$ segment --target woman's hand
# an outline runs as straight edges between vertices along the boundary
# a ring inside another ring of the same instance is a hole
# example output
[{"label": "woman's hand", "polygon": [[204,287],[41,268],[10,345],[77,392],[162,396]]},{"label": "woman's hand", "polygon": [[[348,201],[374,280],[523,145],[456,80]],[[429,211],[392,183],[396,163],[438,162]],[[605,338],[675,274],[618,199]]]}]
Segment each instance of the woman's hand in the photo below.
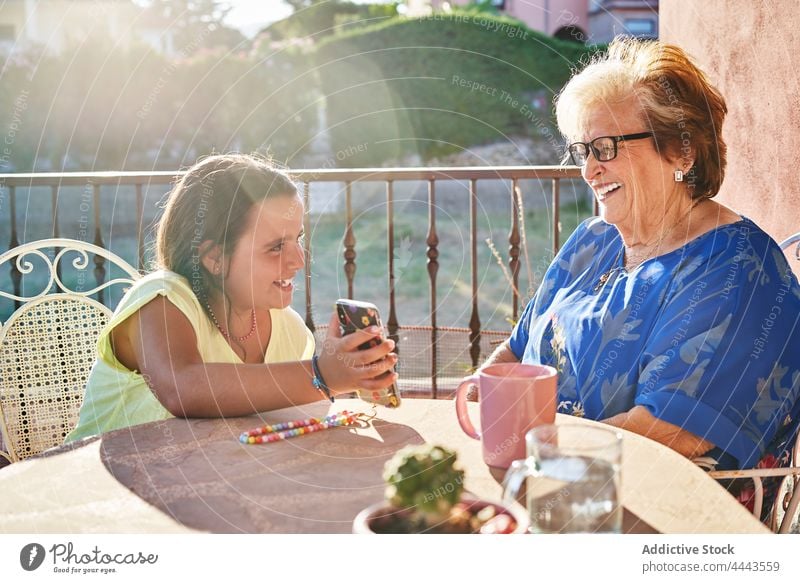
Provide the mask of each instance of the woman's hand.
[{"label": "woman's hand", "polygon": [[[478,370],[479,371],[493,364],[512,363],[518,363],[520,361],[512,351],[508,343],[508,339],[506,341],[499,345],[490,356]],[[466,397],[467,401],[471,401],[475,402],[479,401],[479,394],[476,385],[472,385],[469,390]],[[463,380],[470,377],[465,377]]]},{"label": "woman's hand", "polygon": [[695,434],[670,423],[656,418],[643,406],[635,406],[630,410],[602,421],[607,424],[634,432],[654,440],[667,446],[690,459],[703,455],[714,448],[714,444],[703,439]]},{"label": "woman's hand", "polygon": [[359,346],[372,339],[381,337],[381,330],[376,325],[342,337],[335,311],[331,318],[327,335],[319,356],[319,368],[325,382],[334,394],[347,393],[359,388],[371,391],[383,389],[395,382],[398,375],[392,370],[399,359],[393,351],[395,344],[393,340],[384,338],[379,345],[360,351]]}]

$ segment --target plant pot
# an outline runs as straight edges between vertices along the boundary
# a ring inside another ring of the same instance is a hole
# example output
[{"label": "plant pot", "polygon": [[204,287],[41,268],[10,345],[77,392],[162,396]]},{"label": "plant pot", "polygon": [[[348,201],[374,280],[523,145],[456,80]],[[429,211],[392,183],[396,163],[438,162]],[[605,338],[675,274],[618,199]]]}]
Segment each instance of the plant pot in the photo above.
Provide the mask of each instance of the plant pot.
[{"label": "plant pot", "polygon": [[[366,508],[357,515],[353,522],[353,534],[375,534],[396,532],[391,529],[392,522],[401,520],[411,514],[411,509],[401,509],[391,506],[387,501],[381,501]],[[528,532],[529,520],[526,510],[516,503],[508,506],[475,497],[466,493],[461,496],[461,502],[467,504],[470,512],[474,514],[488,506],[494,507],[496,514],[504,514],[510,516],[517,524],[512,534],[523,534]]]}]

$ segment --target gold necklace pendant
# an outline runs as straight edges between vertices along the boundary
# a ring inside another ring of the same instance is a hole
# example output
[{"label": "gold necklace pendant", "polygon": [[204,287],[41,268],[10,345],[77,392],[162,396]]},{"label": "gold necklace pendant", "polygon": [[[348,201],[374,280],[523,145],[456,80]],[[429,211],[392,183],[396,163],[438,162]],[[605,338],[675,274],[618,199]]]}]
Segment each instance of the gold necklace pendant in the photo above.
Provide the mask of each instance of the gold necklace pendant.
[{"label": "gold necklace pendant", "polygon": [[598,292],[604,287],[611,277],[620,267],[616,266],[610,269],[602,274],[601,275],[593,289],[594,292]]}]

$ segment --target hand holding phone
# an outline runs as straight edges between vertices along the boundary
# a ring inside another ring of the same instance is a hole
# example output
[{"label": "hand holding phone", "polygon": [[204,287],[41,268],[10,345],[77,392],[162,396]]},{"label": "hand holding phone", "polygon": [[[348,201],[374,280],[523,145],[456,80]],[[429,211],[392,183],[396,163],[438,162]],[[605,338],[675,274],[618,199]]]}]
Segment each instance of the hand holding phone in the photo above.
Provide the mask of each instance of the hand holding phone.
[{"label": "hand holding phone", "polygon": [[[382,328],[382,324],[378,309],[374,304],[348,299],[339,299],[336,303],[336,310],[342,337],[358,330],[374,326]],[[374,392],[360,389],[356,392],[362,400],[392,408],[399,407],[402,402],[395,382],[388,387]],[[359,350],[364,350],[376,346],[382,342],[382,338],[374,338],[359,346]],[[384,374],[392,374],[388,372]]]}]

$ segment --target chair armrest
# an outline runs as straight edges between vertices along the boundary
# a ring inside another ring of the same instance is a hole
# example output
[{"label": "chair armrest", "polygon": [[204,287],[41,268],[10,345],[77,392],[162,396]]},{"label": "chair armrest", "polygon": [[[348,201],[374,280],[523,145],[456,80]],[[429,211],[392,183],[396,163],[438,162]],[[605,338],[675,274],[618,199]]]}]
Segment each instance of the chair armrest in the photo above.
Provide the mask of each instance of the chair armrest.
[{"label": "chair armrest", "polygon": [[776,523],[778,499],[774,502],[771,521],[773,530],[777,528],[777,533],[788,533],[793,517],[800,505],[800,485],[797,480],[800,479],[800,467],[786,467],[778,468],[719,471],[708,472],[709,476],[717,480],[752,479],[755,487],[755,495],[753,511],[753,515],[760,520],[763,502],[763,487],[762,478],[775,477],[783,477],[784,481],[780,482],[782,490],[784,482],[789,476],[796,476],[792,495],[785,509],[785,514],[779,527]]},{"label": "chair armrest", "polygon": [[800,467],[786,467],[784,468],[752,469],[746,470],[711,471],[707,474],[716,480],[727,479],[777,477],[791,475],[800,475]]}]

